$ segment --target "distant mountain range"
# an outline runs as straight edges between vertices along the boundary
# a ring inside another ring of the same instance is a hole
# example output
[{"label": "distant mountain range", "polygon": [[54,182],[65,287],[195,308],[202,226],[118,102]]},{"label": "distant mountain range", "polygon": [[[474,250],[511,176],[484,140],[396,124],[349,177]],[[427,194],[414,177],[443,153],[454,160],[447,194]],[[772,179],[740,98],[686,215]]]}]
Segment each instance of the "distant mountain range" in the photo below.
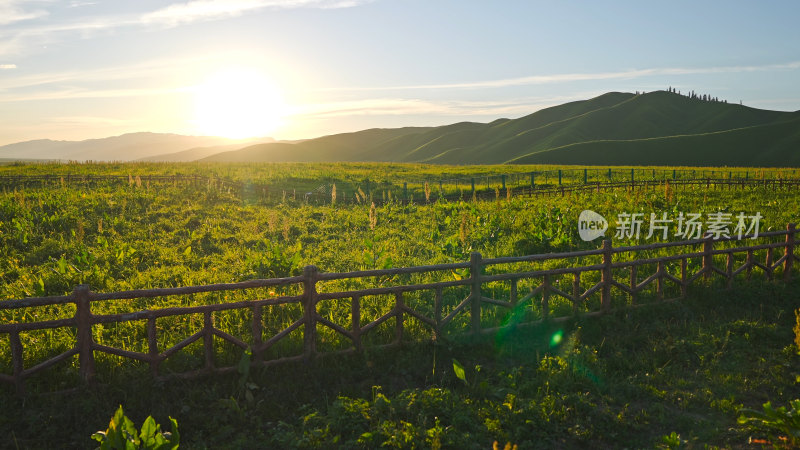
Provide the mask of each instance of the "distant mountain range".
[{"label": "distant mountain range", "polygon": [[[74,143],[35,141],[0,147],[0,158],[93,159],[226,162],[351,161],[418,162],[441,164],[504,164],[645,165],[742,166],[800,166],[800,112],[785,112],[761,110],[736,104],[690,98],[666,90],[642,94],[611,92],[589,100],[573,102],[545,109],[517,119],[499,119],[489,123],[463,122],[445,126],[366,130],[292,142],[271,142],[246,145],[215,138],[139,133],[112,138]],[[55,156],[59,151],[71,151],[70,156]],[[143,155],[144,148],[134,151],[136,145],[147,146],[147,155]],[[126,153],[139,155],[135,158],[119,157]],[[185,146],[171,153],[163,149]]]},{"label": "distant mountain range", "polygon": [[7,145],[0,147],[0,160],[41,160],[84,161],[88,160],[99,161],[132,161],[136,160],[159,161],[193,161],[221,152],[240,148],[257,143],[274,142],[272,138],[254,139],[243,141],[237,141],[218,137],[194,136],[141,132],[106,138],[78,141],[57,141],[46,139],[29,141]]}]

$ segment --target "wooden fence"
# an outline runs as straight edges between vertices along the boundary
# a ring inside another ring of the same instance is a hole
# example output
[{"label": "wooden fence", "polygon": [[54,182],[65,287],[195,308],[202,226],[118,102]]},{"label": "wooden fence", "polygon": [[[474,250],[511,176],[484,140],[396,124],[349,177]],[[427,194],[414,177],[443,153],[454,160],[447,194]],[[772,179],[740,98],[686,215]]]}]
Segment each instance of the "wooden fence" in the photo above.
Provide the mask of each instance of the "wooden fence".
[{"label": "wooden fence", "polygon": [[[427,198],[420,186],[403,188],[396,186],[373,192],[371,196],[367,194],[364,199],[355,200],[352,192],[338,191],[336,203],[363,203],[368,205],[372,202],[379,205],[391,202],[423,204],[441,201],[450,202],[478,200],[499,200],[518,197],[554,196],[585,192],[603,192],[621,189],[662,189],[668,186],[675,191],[693,188],[703,188],[709,190],[743,190],[749,188],[770,189],[775,191],[800,188],[800,179],[779,178],[771,179],[717,178],[699,178],[697,179],[648,179],[629,181],[595,182],[564,184],[548,184],[540,183],[534,186],[516,187],[509,185],[505,188],[498,186],[483,188],[475,185],[474,190],[467,189],[459,193],[440,193],[433,188]],[[331,194],[327,192],[313,192],[301,197],[304,201],[318,205],[331,203]],[[393,192],[389,201],[385,194],[389,191]],[[273,195],[280,197],[280,191],[273,190]]]},{"label": "wooden fence", "polygon": [[92,187],[104,184],[127,184],[131,186],[136,185],[137,187],[155,185],[177,185],[208,186],[223,190],[230,190],[238,194],[242,191],[242,184],[223,178],[194,175],[111,175],[89,174],[43,174],[39,175],[0,175],[0,188],[14,188],[60,187],[80,185]]},{"label": "wooden fence", "polygon": [[[582,181],[576,178],[561,183],[561,178],[539,179],[538,183],[513,185],[496,176],[495,185],[490,185],[487,177],[486,185],[466,182],[465,189],[442,189],[441,181],[428,185],[427,195],[423,184],[409,186],[405,183],[380,187],[370,193],[356,199],[357,190],[348,192],[340,187],[336,203],[374,203],[379,205],[392,201],[396,202],[422,204],[440,201],[492,200],[522,196],[549,196],[583,192],[598,192],[622,189],[655,189],[668,186],[676,190],[699,187],[711,190],[742,190],[748,188],[760,188],[776,190],[797,189],[800,185],[800,178],[773,178],[709,177],[687,178],[691,175],[686,170],[682,178],[634,178],[623,181]],[[0,175],[0,188],[27,188],[84,185],[88,187],[108,183],[151,186],[150,184],[184,185],[212,187],[232,194],[243,199],[271,202],[297,201],[315,204],[329,204],[333,201],[329,186],[325,185],[314,191],[305,193],[289,186],[246,183],[223,178],[194,175],[146,175],[142,176],[122,175],[58,175],[47,174],[43,175]],[[386,198],[387,191],[392,193]]]},{"label": "wooden fence", "polygon": [[[596,315],[646,302],[657,302],[685,297],[692,284],[707,284],[721,279],[720,287],[731,288],[737,278],[750,278],[753,270],[760,270],[766,279],[791,280],[795,259],[795,225],[790,223],[784,231],[767,232],[735,241],[734,237],[715,240],[710,236],[696,240],[614,248],[610,239],[602,241],[600,249],[513,257],[487,258],[472,252],[469,262],[341,273],[326,273],[308,265],[301,275],[287,278],[253,280],[237,283],[105,293],[92,292],[86,284],[76,287],[70,295],[0,301],[0,311],[27,309],[51,305],[76,307],[74,316],[62,319],[0,323],[0,335],[6,334],[11,354],[1,355],[11,362],[10,373],[0,373],[0,381],[14,385],[19,393],[24,392],[26,379],[65,361],[72,360],[84,381],[92,381],[95,376],[95,353],[105,353],[143,362],[155,376],[161,376],[161,364],[194,342],[202,341],[202,368],[168,375],[186,377],[210,373],[236,372],[236,366],[217,367],[215,341],[220,340],[252,351],[252,366],[263,366],[293,361],[313,361],[318,355],[364,350],[364,338],[386,321],[393,321],[393,345],[425,336],[407,336],[406,322],[413,319],[434,338],[463,333],[491,333],[516,326],[568,319],[577,315]],[[298,295],[280,295],[235,302],[139,310],[116,314],[94,314],[91,308],[99,303],[135,299],[165,298],[189,294],[234,291],[292,286]],[[28,367],[20,333],[66,327],[74,330],[75,342],[67,351]],[[104,345],[93,338],[93,327],[146,320],[146,353]],[[203,314],[202,329],[174,345],[161,349],[158,344],[157,321],[162,318]],[[251,338],[235,337],[215,326],[215,314],[236,310],[249,312]],[[298,304],[301,312],[281,331],[265,337],[265,307]],[[302,350],[295,355],[265,360],[264,352],[296,330],[302,332]],[[361,314],[362,302],[370,296],[388,296],[393,299],[390,310],[365,324]],[[349,323],[336,323],[320,313],[323,304],[335,300],[349,302]],[[332,352],[318,352],[317,343],[324,327],[343,337],[350,347]],[[327,291],[325,283],[371,279],[374,288]],[[414,309],[407,301],[413,292],[432,292],[432,304]],[[505,322],[486,327],[482,317],[489,309],[507,311]],[[388,282],[416,274],[427,274],[429,279],[450,281],[421,282]],[[513,319],[512,311],[537,310],[534,316]],[[493,298],[489,287],[501,283],[504,298]],[[455,286],[468,293],[463,299],[445,291]],[[460,316],[463,328],[452,326]],[[782,255],[776,259],[774,249],[782,249]],[[653,271],[647,274],[638,273],[641,268]],[[465,273],[462,278],[452,276],[454,272]],[[565,312],[564,302],[572,308]]]}]

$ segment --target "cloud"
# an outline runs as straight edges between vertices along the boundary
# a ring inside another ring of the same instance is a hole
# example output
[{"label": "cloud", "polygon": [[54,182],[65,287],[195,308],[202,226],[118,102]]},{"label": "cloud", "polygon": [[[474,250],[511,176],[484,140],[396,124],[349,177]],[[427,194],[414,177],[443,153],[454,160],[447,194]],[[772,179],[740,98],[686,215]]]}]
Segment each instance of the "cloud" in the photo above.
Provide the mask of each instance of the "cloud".
[{"label": "cloud", "polygon": [[380,98],[313,104],[296,107],[290,114],[295,119],[324,119],[337,117],[374,115],[381,116],[414,115],[432,115],[462,117],[508,117],[528,114],[540,109],[570,101],[588,98],[598,93],[555,97],[533,97],[507,101],[436,101],[420,99],[398,98]]},{"label": "cloud", "polygon": [[45,121],[49,123],[86,126],[109,125],[113,125],[117,126],[122,125],[127,125],[135,122],[127,119],[120,119],[107,117],[85,116],[61,116],[59,117],[51,117]]},{"label": "cloud", "polygon": [[[352,8],[376,0],[193,0],[174,3],[159,9],[113,15],[103,15],[73,20],[65,20],[57,14],[53,15],[52,20],[40,21],[15,27],[0,27],[0,56],[22,55],[34,48],[43,47],[54,42],[63,42],[65,34],[79,35],[83,38],[88,38],[101,31],[130,27],[174,27],[204,21],[223,20],[266,9],[279,10],[304,8],[329,9]],[[18,0],[0,0],[0,26],[49,16],[49,12],[43,9],[30,9],[26,2]],[[98,2],[75,0],[68,3],[68,8],[77,8],[92,5]]]},{"label": "cloud", "polygon": [[16,64],[0,64],[0,70],[4,70],[17,69],[17,68]]},{"label": "cloud", "polygon": [[75,71],[54,72],[33,74],[0,80],[0,90],[20,89],[59,84],[84,85],[96,82],[104,82],[145,78],[157,78],[162,77],[166,74],[173,74],[180,69],[205,62],[215,62],[215,58],[211,56],[162,59],[156,59],[128,65],[112,66],[101,68],[95,68],[90,71],[83,72]]},{"label": "cloud", "polygon": [[39,9],[30,10],[22,7],[23,1],[15,0],[0,0],[0,25],[8,25],[13,23],[41,18],[48,15],[47,11]]},{"label": "cloud", "polygon": [[174,4],[141,16],[141,22],[148,25],[152,24],[170,27],[200,21],[218,20],[240,16],[246,13],[263,9],[281,9],[314,8],[327,9],[355,7],[373,0],[194,0],[188,2]]},{"label": "cloud", "polygon": [[165,88],[151,89],[147,88],[135,89],[108,89],[104,90],[77,88],[61,89],[55,89],[39,92],[24,94],[0,95],[0,103],[9,102],[47,101],[60,100],[93,99],[137,97],[174,95],[188,92],[192,92],[190,87],[173,87],[171,88]]},{"label": "cloud", "polygon": [[635,79],[649,76],[735,73],[780,70],[794,70],[800,68],[800,61],[787,63],[756,66],[735,66],[684,68],[663,68],[637,69],[609,72],[583,73],[574,73],[530,76],[470,82],[372,87],[353,87],[325,88],[320,91],[377,91],[400,90],[430,90],[453,89],[475,89],[498,88],[582,81],[599,81],[621,79]]}]

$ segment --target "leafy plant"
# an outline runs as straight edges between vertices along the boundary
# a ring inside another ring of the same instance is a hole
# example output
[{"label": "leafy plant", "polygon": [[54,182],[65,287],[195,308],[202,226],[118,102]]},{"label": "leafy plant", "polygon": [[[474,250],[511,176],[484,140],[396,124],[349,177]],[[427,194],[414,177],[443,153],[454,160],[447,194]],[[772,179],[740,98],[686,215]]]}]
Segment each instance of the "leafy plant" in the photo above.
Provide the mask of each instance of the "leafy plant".
[{"label": "leafy plant", "polygon": [[392,267],[393,263],[392,259],[389,255],[385,255],[385,249],[379,249],[371,239],[368,238],[363,241],[364,248],[363,253],[363,267],[367,269],[388,269]]},{"label": "leafy plant", "polygon": [[90,438],[100,442],[100,450],[115,449],[148,449],[157,450],[178,449],[180,437],[176,420],[170,417],[171,427],[171,432],[162,432],[160,425],[156,423],[152,416],[148,416],[138,433],[134,424],[124,413],[121,404],[111,419],[107,430],[94,433]]},{"label": "leafy plant", "polygon": [[662,436],[660,448],[672,449],[676,449],[682,447],[680,446],[688,442],[685,440],[681,439],[680,435],[674,431],[667,435]]},{"label": "leafy plant", "polygon": [[765,429],[772,433],[776,432],[785,437],[792,446],[800,445],[800,398],[790,401],[791,409],[787,410],[785,406],[774,409],[769,401],[763,404],[763,411],[744,408],[740,410],[740,415],[737,421],[739,424],[748,425],[754,430]]},{"label": "leafy plant", "polygon": [[254,401],[254,392],[258,390],[259,386],[254,382],[250,378],[252,354],[252,350],[248,348],[243,352],[242,356],[237,365],[237,371],[240,376],[238,383],[239,390],[249,404]]},{"label": "leafy plant", "polygon": [[457,359],[453,358],[452,360],[454,372],[457,378],[463,381],[466,386],[468,383],[466,379],[466,376],[465,371],[463,367],[459,361]]}]

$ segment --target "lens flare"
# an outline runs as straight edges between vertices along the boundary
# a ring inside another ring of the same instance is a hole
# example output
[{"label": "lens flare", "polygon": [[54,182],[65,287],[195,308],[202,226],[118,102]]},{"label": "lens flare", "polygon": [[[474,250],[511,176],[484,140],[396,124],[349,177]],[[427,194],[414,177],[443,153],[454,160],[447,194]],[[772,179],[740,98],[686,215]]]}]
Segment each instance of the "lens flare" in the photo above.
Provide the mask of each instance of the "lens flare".
[{"label": "lens flare", "polygon": [[559,330],[551,336],[550,345],[551,348],[556,346],[562,341],[563,337],[563,330]]}]

